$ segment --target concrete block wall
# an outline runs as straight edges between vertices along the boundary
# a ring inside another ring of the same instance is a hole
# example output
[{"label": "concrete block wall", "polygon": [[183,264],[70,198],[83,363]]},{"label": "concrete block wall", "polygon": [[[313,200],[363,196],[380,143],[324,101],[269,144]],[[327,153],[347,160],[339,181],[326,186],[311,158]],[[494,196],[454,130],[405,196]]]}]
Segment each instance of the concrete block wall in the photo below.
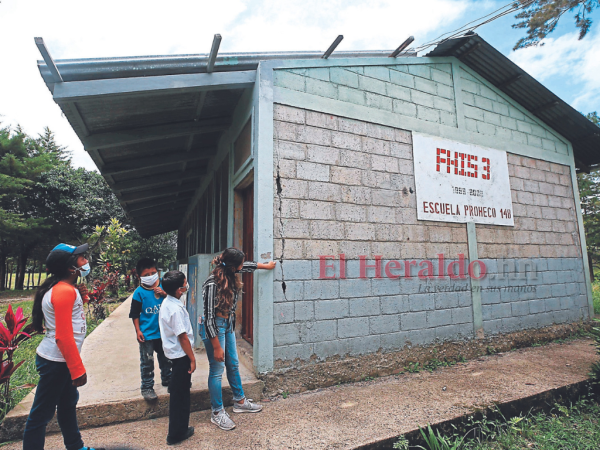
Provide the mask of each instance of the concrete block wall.
[{"label": "concrete block wall", "polygon": [[436,258],[439,253],[444,253],[448,259],[467,253],[467,236],[464,224],[417,221],[411,134],[406,131],[275,104],[274,145],[274,212],[275,256],[287,260],[316,260],[322,255],[345,254],[347,259],[355,259],[362,255],[380,255],[387,259],[410,258]]},{"label": "concrete block wall", "polygon": [[482,259],[489,273],[480,282],[482,290],[482,311],[484,330],[486,334],[516,331],[529,328],[536,328],[556,324],[574,322],[589,318],[589,313],[582,258],[538,258],[527,259]]},{"label": "concrete block wall", "polygon": [[[274,237],[275,257],[282,260],[274,284],[274,359],[285,361],[399,349],[408,343],[415,345],[473,336],[473,325],[470,281],[385,279],[358,279],[358,257],[380,255],[385,259],[431,259],[437,274],[436,257],[442,252],[448,260],[468,255],[466,226],[462,224],[417,221],[411,135],[408,131],[298,108],[274,104]],[[569,167],[509,154],[509,166],[516,227],[476,226],[479,256],[488,265],[488,276],[481,281],[484,329],[489,334],[579,320],[587,315],[584,279],[574,278],[572,266],[582,267]],[[309,78],[318,79],[335,87],[312,92],[317,95],[339,98],[341,84],[332,83],[331,68],[290,70],[275,79],[274,84],[308,92]],[[496,267],[505,259],[518,266],[531,258],[539,259],[539,289],[527,292],[496,288],[529,281],[500,279]],[[347,279],[319,280],[318,257],[345,253],[347,261]],[[565,269],[555,269],[555,264],[564,264]],[[482,124],[491,116],[484,114]],[[547,140],[552,135],[545,130]]]},{"label": "concrete block wall", "polygon": [[274,71],[274,85],[319,96],[386,111],[391,113],[454,127],[457,126],[456,108],[454,98],[452,64],[400,64],[384,66],[356,66],[297,69],[282,69]]},{"label": "concrete block wall", "polygon": [[461,68],[460,72],[462,91],[462,99],[464,104],[465,126],[468,131],[491,135],[536,147],[552,152],[568,154],[567,144],[547,127],[538,123],[531,114],[516,107],[503,96],[497,94],[480,79]]},{"label": "concrete block wall", "polygon": [[[356,355],[375,352],[379,350],[388,351],[402,349],[406,344],[416,345],[452,339],[473,337],[471,287],[469,279],[455,281],[421,280],[415,277],[394,279],[374,279],[374,268],[367,272],[368,278],[359,278],[359,261],[351,260],[346,263],[346,279],[325,280],[320,278],[320,262],[316,260],[286,260],[276,268],[274,287],[274,360],[307,360],[311,357],[321,359],[335,355]],[[431,260],[435,275],[439,273],[437,260]],[[339,269],[339,263],[335,262],[336,274]],[[383,260],[383,267],[389,261]]]},{"label": "concrete block wall", "polygon": [[555,258],[564,257],[581,258],[581,250],[574,198],[569,167],[518,155],[508,154],[509,171],[515,227],[505,227],[477,225],[478,254],[480,258]]}]

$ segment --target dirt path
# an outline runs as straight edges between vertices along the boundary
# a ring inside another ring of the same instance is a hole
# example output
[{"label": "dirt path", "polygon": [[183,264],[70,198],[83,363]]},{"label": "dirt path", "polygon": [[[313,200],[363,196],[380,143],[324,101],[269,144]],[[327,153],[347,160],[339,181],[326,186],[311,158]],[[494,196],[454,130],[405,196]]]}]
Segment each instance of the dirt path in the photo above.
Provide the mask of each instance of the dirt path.
[{"label": "dirt path", "polygon": [[[349,384],[296,395],[264,403],[265,409],[261,414],[231,415],[238,425],[234,431],[222,432],[209,422],[209,412],[199,412],[191,414],[191,423],[196,429],[196,435],[176,448],[185,449],[348,449],[413,430],[418,426],[450,419],[495,402],[506,402],[585,380],[591,364],[597,359],[592,341],[586,338],[562,344],[554,344],[485,357],[449,368],[444,368],[431,373],[425,372],[388,377],[366,382]],[[138,449],[166,449],[167,418],[114,425],[81,431],[86,444],[94,446],[125,446]],[[61,435],[52,435],[47,437],[46,448],[53,449],[63,448]],[[22,447],[20,442],[7,445],[6,449],[15,450]]]}]

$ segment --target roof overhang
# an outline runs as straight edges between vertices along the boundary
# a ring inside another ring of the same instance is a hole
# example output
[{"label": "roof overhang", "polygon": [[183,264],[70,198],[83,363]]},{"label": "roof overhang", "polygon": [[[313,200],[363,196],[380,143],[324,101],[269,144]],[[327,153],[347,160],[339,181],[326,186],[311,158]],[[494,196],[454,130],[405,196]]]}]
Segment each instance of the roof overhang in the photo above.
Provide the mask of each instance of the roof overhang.
[{"label": "roof overhang", "polygon": [[[62,110],[101,173],[117,196],[127,215],[144,237],[177,229],[195,193],[207,172],[209,162],[216,154],[221,134],[230,127],[234,111],[244,91],[255,85],[258,62],[268,60],[321,59],[323,52],[284,52],[217,55],[220,37],[216,35],[211,54],[121,58],[52,60],[41,38],[35,39],[45,61],[37,61],[40,72],[55,101]],[[330,58],[382,57],[390,55],[390,51],[334,52]],[[411,51],[399,56],[416,56]]]},{"label": "roof overhang", "polygon": [[600,162],[600,128],[594,124],[579,112],[557,96],[504,55],[497,50],[476,34],[471,32],[462,37],[442,42],[427,57],[446,56],[453,56],[486,79],[571,142],[578,171],[588,172],[596,169]]}]

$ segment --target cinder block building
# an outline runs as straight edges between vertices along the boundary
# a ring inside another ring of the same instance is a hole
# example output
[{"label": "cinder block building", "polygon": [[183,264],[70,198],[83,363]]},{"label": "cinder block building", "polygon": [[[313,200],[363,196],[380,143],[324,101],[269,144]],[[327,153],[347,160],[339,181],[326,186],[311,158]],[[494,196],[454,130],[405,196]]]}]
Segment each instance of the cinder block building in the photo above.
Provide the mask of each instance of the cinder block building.
[{"label": "cinder block building", "polygon": [[324,59],[321,53],[227,54],[52,61],[42,44],[41,74],[57,102],[139,231],[147,236],[178,229],[178,266],[187,271],[192,289],[186,304],[193,318],[201,314],[201,286],[213,255],[232,245],[242,248],[250,260],[279,260],[276,270],[244,274],[244,295],[237,314],[241,336],[252,345],[254,370],[267,373],[281,366],[348,355],[359,355],[451,340],[468,339],[589,319],[593,314],[590,278],[576,176],[599,163],[600,136],[595,126],[475,34],[440,44],[424,58],[408,53],[389,58],[390,52],[337,52]]}]

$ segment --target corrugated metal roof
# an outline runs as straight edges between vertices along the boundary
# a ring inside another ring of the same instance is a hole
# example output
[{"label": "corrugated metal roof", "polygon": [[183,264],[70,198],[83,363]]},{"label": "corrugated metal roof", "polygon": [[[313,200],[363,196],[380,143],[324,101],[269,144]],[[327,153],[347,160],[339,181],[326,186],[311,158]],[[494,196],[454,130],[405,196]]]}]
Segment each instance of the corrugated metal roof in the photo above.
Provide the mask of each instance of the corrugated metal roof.
[{"label": "corrugated metal roof", "polygon": [[553,93],[504,55],[493,47],[478,35],[473,33],[468,33],[464,37],[447,41],[440,44],[426,56],[434,57],[439,56],[453,56],[479,74],[531,112],[540,119],[562,135],[572,143],[576,163],[578,170],[588,172],[600,163],[600,129],[580,113]]}]

